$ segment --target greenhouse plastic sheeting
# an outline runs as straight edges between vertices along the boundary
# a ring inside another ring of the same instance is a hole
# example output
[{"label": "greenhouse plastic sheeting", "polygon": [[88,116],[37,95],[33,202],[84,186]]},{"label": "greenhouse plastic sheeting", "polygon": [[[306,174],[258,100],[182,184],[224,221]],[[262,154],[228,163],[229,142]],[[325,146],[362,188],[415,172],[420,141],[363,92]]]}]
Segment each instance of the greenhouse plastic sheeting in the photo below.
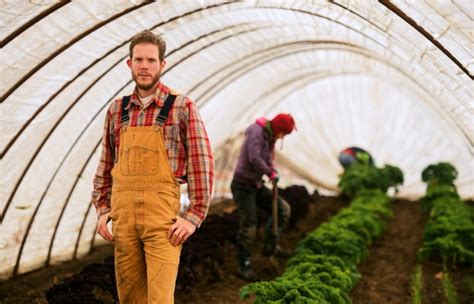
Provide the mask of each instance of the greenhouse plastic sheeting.
[{"label": "greenhouse plastic sheeting", "polygon": [[167,43],[167,67],[162,78],[165,83],[190,97],[198,106],[208,129],[216,161],[215,201],[230,196],[229,185],[245,128],[261,115],[270,118],[280,112],[292,113],[299,130],[285,138],[282,147],[277,143],[277,166],[281,171],[283,185],[298,183],[329,193],[337,193],[338,175],[343,171],[337,160],[338,153],[347,146],[360,146],[371,152],[377,165],[392,164],[400,167],[406,176],[398,196],[417,199],[426,191],[419,175],[427,165],[442,161],[449,161],[460,171],[456,184],[462,197],[474,198],[474,191],[473,8],[469,1],[243,1],[84,1],[2,1],[0,9],[1,65],[1,192],[0,277],[5,278],[47,265],[80,257],[102,241],[95,235],[96,215],[90,204],[93,176],[98,162],[103,121],[108,104],[116,98],[130,93],[134,89],[126,62],[130,38],[139,31],[146,30],[162,33]]}]

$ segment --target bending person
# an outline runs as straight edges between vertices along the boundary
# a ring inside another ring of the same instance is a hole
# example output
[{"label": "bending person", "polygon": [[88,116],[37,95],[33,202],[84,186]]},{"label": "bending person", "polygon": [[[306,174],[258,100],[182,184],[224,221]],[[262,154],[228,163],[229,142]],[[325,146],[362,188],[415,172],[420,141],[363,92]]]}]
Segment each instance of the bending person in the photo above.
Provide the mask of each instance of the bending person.
[{"label": "bending person", "polygon": [[[273,164],[275,142],[293,131],[296,127],[292,116],[288,114],[279,114],[271,120],[261,118],[247,128],[245,138],[231,184],[231,189],[234,200],[238,207],[240,219],[237,241],[239,263],[240,267],[238,274],[247,281],[256,281],[256,276],[252,269],[251,256],[257,233],[257,207],[271,213],[272,207],[272,191],[263,184],[262,177],[266,174],[271,181],[278,180],[278,174]],[[279,232],[277,236],[272,233],[272,219],[266,224],[263,255],[285,255],[278,245],[278,240],[282,229],[289,220],[290,206],[284,201],[278,198],[278,222]]]},{"label": "bending person", "polygon": [[374,165],[374,161],[371,155],[365,150],[361,148],[357,147],[349,147],[340,152],[340,153],[338,158],[341,165],[346,169],[356,162],[361,163],[367,163],[371,165]]}]

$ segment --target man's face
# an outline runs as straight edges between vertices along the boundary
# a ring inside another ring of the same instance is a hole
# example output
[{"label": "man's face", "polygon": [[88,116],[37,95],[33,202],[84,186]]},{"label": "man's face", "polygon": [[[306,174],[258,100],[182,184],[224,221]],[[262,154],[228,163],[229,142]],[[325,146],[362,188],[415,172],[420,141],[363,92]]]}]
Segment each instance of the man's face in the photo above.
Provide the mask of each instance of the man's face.
[{"label": "man's face", "polygon": [[133,51],[133,58],[127,60],[127,63],[131,70],[133,78],[139,89],[147,91],[155,87],[160,78],[162,70],[164,69],[165,61],[160,62],[158,46],[150,43],[141,43],[134,46]]}]

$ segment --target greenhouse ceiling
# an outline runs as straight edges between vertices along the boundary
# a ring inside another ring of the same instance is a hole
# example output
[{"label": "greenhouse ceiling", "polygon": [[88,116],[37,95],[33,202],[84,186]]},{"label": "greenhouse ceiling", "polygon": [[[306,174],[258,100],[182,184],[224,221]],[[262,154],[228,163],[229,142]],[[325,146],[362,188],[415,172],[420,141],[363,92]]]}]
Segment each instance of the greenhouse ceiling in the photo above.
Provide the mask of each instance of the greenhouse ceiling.
[{"label": "greenhouse ceiling", "polygon": [[285,138],[283,147],[278,146],[277,166],[281,167],[284,184],[303,183],[321,190],[337,191],[338,174],[343,171],[337,160],[338,153],[347,146],[359,146],[371,151],[378,165],[391,164],[401,167],[406,180],[398,195],[415,199],[423,195],[426,186],[420,181],[421,170],[431,163],[450,161],[460,171],[456,183],[459,193],[466,198],[474,198],[474,108],[473,93],[474,57],[474,8],[470,0],[414,1],[385,0],[333,1],[217,1],[193,0],[148,2],[83,0],[77,1],[7,0],[0,3],[1,69],[1,202],[0,277],[8,277],[54,263],[82,256],[101,241],[95,237],[96,213],[89,204],[93,177],[98,161],[104,116],[108,104],[116,98],[130,93],[134,86],[126,62],[130,38],[139,31],[146,30],[162,33],[168,45],[166,70],[163,77],[165,83],[190,97],[198,106],[206,124],[216,158],[216,198],[228,196],[230,179],[245,128],[257,118],[263,116],[270,118],[280,112],[293,113],[299,130]]}]

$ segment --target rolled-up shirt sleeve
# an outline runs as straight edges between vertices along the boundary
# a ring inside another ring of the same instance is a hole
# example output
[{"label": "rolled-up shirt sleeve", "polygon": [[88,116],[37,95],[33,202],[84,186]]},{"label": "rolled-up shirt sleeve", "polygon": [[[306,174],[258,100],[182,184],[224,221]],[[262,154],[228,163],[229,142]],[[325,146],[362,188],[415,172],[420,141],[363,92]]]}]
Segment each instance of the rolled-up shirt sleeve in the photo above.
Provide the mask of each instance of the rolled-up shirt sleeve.
[{"label": "rolled-up shirt sleeve", "polygon": [[95,176],[93,182],[92,203],[95,207],[98,216],[110,212],[111,209],[110,202],[112,187],[112,182],[111,171],[114,165],[115,152],[114,131],[112,115],[112,104],[106,115],[103,132],[102,140],[101,142],[102,150]]},{"label": "rolled-up shirt sleeve", "polygon": [[186,148],[187,156],[187,172],[188,194],[190,204],[186,213],[182,216],[191,222],[196,226],[199,227],[206,216],[209,208],[213,188],[214,170],[214,162],[210,142],[204,124],[196,106],[186,97],[186,109],[183,114],[180,126],[183,130],[186,137],[183,141]]}]

